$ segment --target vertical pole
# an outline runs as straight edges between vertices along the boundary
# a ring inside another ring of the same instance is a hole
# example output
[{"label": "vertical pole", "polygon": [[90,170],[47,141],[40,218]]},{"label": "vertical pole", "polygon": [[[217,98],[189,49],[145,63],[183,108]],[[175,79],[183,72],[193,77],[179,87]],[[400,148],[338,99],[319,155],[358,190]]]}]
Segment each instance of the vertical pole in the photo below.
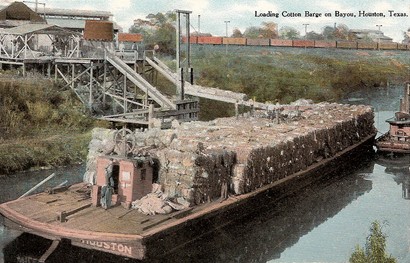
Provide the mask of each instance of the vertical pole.
[{"label": "vertical pole", "polygon": [[184,100],[184,85],[185,81],[184,74],[184,68],[180,68],[180,80],[181,78],[180,87],[180,96],[179,98],[181,101]]},{"label": "vertical pole", "polygon": [[[230,23],[230,21],[224,21],[226,25],[226,37],[228,37],[228,23]],[[226,47],[226,55],[228,52],[228,42],[227,40]]]},{"label": "vertical pole", "polygon": [[47,75],[50,79],[51,77],[51,63],[50,62],[46,63],[48,64],[47,71]]},{"label": "vertical pole", "polygon": [[[190,33],[190,17],[189,13],[186,13],[186,25],[187,43],[187,64],[186,77],[185,79],[191,83],[192,84],[193,84],[193,80],[191,64],[191,52]],[[183,93],[183,97],[185,97],[184,95]]]},{"label": "vertical pole", "polygon": [[107,62],[105,57],[104,64],[103,81],[103,105],[105,108],[106,100],[106,88],[107,84],[106,80],[107,76]]},{"label": "vertical pole", "polygon": [[148,129],[152,129],[153,127],[153,123],[154,111],[153,104],[150,104],[148,110],[149,108],[148,115]]},{"label": "vertical pole", "polygon": [[13,36],[12,39],[12,46],[11,57],[14,58],[15,47],[17,42],[16,38]]},{"label": "vertical pole", "polygon": [[198,32],[197,36],[200,36],[200,15],[198,15]]},{"label": "vertical pole", "polygon": [[186,16],[186,25],[187,43],[187,68],[190,68],[191,66],[191,58],[190,53],[191,53],[190,36],[190,20],[189,13],[187,13]]},{"label": "vertical pole", "polygon": [[180,72],[180,12],[177,12],[177,15],[176,20],[177,18],[176,25],[176,71],[179,76],[177,87],[177,96],[179,99],[181,95],[181,91]]},{"label": "vertical pole", "polygon": [[27,44],[28,41],[27,36],[26,34],[24,37],[24,47],[23,45],[24,51],[24,59],[26,59],[27,51],[28,42]]},{"label": "vertical pole", "polygon": [[58,67],[56,63],[55,66],[55,81],[57,81],[57,79],[58,75],[57,77],[58,71]]},{"label": "vertical pole", "polygon": [[74,91],[75,85],[74,86],[75,71],[75,64],[72,64],[72,80],[71,87]]},{"label": "vertical pole", "polygon": [[239,116],[239,111],[238,102],[236,102],[235,105],[235,114],[237,120]]},{"label": "vertical pole", "polygon": [[124,76],[123,90],[123,94],[124,108],[124,115],[127,111],[127,107],[126,96],[126,91],[127,77],[127,73],[125,73]]},{"label": "vertical pole", "polygon": [[90,110],[93,102],[92,90],[93,78],[93,62],[91,62],[90,65],[90,77],[89,92],[90,92],[89,97],[89,104]]}]

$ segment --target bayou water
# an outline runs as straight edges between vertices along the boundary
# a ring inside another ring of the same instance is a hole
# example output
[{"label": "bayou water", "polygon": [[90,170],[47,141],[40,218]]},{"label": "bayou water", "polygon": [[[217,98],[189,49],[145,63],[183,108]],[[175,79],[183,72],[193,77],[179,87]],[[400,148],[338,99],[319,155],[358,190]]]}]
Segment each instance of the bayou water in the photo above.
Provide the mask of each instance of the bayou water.
[{"label": "bayou water", "polygon": [[[269,262],[273,263],[308,262],[347,262],[356,245],[364,246],[372,222],[377,220],[381,223],[383,232],[387,235],[387,251],[401,263],[410,262],[410,156],[389,156],[372,154],[357,161],[348,169],[340,170],[280,200],[269,202],[258,211],[234,223],[205,235],[194,242],[170,252],[156,259],[150,259],[145,262]],[[375,123],[380,135],[389,129],[384,120],[391,117],[398,108],[398,100],[402,95],[403,87],[392,87],[388,90],[380,88],[372,91],[363,91],[352,94],[342,102],[358,104],[372,104],[376,112]],[[13,258],[22,258],[23,254],[32,256],[39,255],[46,249],[50,242],[46,240],[17,232],[0,226],[0,245],[9,262],[16,262]],[[50,258],[51,262],[133,262],[135,261],[64,245]],[[16,198],[52,172],[43,171],[30,174],[26,174],[22,177],[18,175],[0,179],[2,186],[1,202]],[[54,186],[67,178],[72,182],[81,180],[82,166],[56,172],[59,176],[49,183]]]}]

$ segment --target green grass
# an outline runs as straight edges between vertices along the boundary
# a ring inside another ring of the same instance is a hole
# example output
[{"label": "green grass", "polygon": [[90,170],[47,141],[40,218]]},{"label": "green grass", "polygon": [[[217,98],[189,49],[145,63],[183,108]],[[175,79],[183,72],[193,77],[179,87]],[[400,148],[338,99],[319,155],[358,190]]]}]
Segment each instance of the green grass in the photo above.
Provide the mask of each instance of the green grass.
[{"label": "green grass", "polygon": [[[300,98],[311,99],[316,102],[324,101],[337,102],[351,92],[387,86],[387,82],[400,84],[409,80],[410,57],[408,51],[380,51],[358,50],[321,49],[241,47],[229,46],[227,54],[225,46],[199,46],[193,46],[192,64],[194,69],[196,84],[244,93],[249,97],[261,102],[270,102],[289,103]],[[214,113],[225,116],[231,115],[233,111],[233,106],[205,100],[201,100],[201,120],[213,119]]]},{"label": "green grass", "polygon": [[0,174],[8,174],[34,167],[67,165],[84,161],[88,151],[88,144],[91,138],[91,129],[100,124],[88,116],[80,102],[70,90],[61,87],[49,80],[38,76],[31,78],[19,78],[11,73],[1,72],[0,77]]}]

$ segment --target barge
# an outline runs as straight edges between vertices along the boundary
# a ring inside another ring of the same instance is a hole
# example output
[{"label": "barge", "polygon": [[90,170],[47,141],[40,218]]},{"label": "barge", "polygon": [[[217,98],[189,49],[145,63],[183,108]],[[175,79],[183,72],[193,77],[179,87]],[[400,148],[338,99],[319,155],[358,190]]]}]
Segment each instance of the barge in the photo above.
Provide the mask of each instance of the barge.
[{"label": "barge", "polygon": [[[238,219],[264,205],[259,202],[261,196],[271,195],[278,198],[288,195],[307,184],[343,167],[341,164],[366,152],[371,151],[375,134],[373,123],[373,112],[370,107],[333,104],[316,104],[306,107],[294,117],[277,122],[262,116],[242,118],[227,118],[205,123],[201,122],[184,123],[172,130],[159,130],[152,129],[147,132],[132,132],[133,140],[128,140],[131,135],[125,136],[122,144],[109,147],[113,143],[108,138],[115,138],[115,131],[95,129],[90,146],[90,153],[84,183],[25,197],[0,205],[0,212],[4,217],[6,226],[53,240],[51,246],[39,260],[44,263],[62,241],[84,248],[101,251],[129,258],[144,259],[169,252],[215,229]],[[155,192],[163,202],[158,209],[148,209],[155,206],[157,198],[143,208],[140,201]],[[170,205],[172,209],[165,209],[165,203]]]},{"label": "barge", "polygon": [[390,153],[402,153],[406,154],[410,153],[410,88],[410,84],[407,84],[405,91],[404,96],[400,103],[400,111],[395,113],[395,116],[391,118],[386,120],[390,126],[389,131],[378,138],[375,143],[376,148],[379,152]]}]

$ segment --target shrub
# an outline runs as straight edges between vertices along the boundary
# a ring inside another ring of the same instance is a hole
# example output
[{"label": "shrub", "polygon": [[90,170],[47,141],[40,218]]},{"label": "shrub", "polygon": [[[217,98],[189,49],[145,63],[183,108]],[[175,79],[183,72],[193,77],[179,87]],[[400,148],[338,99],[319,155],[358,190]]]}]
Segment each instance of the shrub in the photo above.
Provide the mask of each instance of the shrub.
[{"label": "shrub", "polygon": [[349,260],[350,263],[393,263],[398,262],[391,255],[387,255],[386,248],[386,235],[382,233],[380,225],[378,221],[374,221],[371,226],[369,236],[367,237],[366,244],[364,249],[357,245],[354,251]]}]

